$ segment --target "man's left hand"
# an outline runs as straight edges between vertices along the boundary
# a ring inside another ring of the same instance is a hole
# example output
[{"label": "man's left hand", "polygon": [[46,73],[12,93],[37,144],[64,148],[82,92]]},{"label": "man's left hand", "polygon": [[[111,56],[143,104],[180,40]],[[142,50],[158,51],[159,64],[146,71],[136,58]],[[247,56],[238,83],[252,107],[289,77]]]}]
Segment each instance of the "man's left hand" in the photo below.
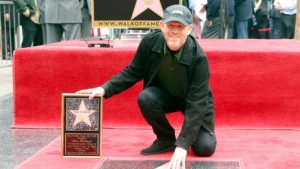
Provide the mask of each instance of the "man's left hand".
[{"label": "man's left hand", "polygon": [[210,20],[206,20],[205,23],[207,27],[211,27],[212,25],[212,21]]},{"label": "man's left hand", "polygon": [[173,155],[171,160],[168,166],[168,169],[185,169],[185,163],[187,152],[188,151],[180,147],[176,147],[176,148]]}]

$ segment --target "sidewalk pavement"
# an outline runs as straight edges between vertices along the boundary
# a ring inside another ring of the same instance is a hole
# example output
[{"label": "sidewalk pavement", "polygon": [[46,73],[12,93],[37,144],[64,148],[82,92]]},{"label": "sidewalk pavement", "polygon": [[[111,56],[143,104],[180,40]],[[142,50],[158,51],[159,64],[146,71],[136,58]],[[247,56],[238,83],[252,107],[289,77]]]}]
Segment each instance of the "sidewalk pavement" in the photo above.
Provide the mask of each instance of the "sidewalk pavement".
[{"label": "sidewalk pavement", "polygon": [[1,61],[0,59],[0,144],[1,142],[0,151],[0,169],[13,169],[15,168],[24,161],[33,155],[42,148],[44,147],[60,135],[61,131],[58,129],[40,129],[30,128],[22,129],[24,128],[16,129],[11,129],[13,122],[13,85],[12,66],[11,62]]},{"label": "sidewalk pavement", "polygon": [[3,100],[4,100],[12,96],[13,90],[12,69],[12,65],[11,63],[8,63],[4,64],[0,64],[0,101]]}]

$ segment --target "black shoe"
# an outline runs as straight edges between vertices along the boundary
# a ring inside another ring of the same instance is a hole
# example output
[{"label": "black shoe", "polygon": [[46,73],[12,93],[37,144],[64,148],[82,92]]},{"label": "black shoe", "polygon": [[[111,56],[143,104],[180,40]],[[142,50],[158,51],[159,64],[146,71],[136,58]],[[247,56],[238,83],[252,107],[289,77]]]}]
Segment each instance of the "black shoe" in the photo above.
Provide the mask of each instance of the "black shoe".
[{"label": "black shoe", "polygon": [[142,155],[151,155],[158,154],[166,152],[174,151],[175,148],[174,141],[163,141],[156,139],[158,140],[155,140],[151,146],[147,148],[142,150],[140,153]]}]

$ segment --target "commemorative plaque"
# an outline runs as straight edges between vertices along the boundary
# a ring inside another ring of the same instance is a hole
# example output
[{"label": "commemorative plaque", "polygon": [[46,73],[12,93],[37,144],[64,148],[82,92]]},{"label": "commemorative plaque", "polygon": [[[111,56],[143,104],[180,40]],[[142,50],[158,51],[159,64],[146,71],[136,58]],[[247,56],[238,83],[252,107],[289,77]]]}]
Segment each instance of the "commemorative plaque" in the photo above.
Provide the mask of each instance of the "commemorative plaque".
[{"label": "commemorative plaque", "polygon": [[62,153],[63,157],[101,157],[102,139],[102,109],[103,97],[95,97],[90,100],[89,95],[83,94],[77,94],[63,93],[62,96]]}]

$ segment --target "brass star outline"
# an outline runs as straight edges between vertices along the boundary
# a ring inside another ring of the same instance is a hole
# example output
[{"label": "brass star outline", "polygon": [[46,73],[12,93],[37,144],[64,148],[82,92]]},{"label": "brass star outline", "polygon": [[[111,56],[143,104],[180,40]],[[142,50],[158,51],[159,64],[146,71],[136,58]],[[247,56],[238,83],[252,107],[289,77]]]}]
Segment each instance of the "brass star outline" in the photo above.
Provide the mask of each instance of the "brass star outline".
[{"label": "brass star outline", "polygon": [[76,117],[73,124],[73,127],[82,121],[86,124],[90,126],[90,128],[91,126],[92,128],[91,123],[89,116],[95,112],[97,111],[95,110],[88,110],[84,103],[84,102],[82,99],[80,106],[78,110],[70,110],[70,112],[72,112]]}]

